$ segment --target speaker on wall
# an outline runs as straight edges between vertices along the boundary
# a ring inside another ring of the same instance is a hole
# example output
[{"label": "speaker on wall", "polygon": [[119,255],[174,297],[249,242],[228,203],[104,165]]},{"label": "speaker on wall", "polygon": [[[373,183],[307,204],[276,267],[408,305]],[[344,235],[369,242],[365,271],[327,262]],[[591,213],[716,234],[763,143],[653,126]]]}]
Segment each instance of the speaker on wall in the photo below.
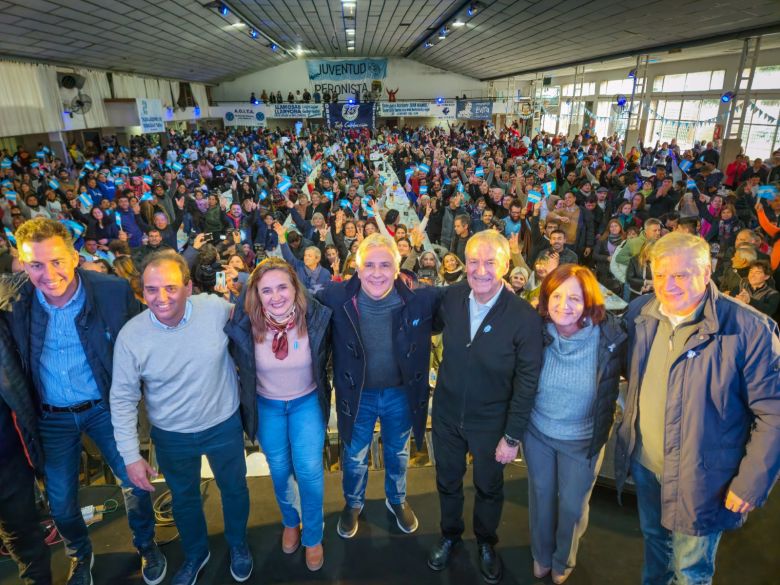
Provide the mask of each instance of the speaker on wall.
[{"label": "speaker on wall", "polygon": [[57,73],[57,77],[59,86],[68,89],[82,89],[86,81],[84,77],[73,73]]},{"label": "speaker on wall", "polygon": [[551,77],[544,77],[543,80],[543,86],[547,86],[551,85],[552,79]]}]

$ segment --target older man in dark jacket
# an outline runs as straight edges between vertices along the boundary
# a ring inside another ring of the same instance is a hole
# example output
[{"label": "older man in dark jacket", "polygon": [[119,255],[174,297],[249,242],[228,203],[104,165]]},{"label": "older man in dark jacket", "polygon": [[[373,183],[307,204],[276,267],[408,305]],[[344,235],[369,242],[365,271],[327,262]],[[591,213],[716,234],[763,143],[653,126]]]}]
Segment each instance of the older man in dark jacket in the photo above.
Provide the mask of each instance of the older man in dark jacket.
[{"label": "older man in dark jacket", "polygon": [[339,519],[337,531],[344,538],[352,538],[358,530],[358,518],[364,504],[368,473],[367,460],[377,418],[381,425],[385,475],[386,506],[396,518],[399,529],[409,534],[418,528],[418,520],[406,500],[406,472],[409,458],[407,445],[412,429],[419,447],[422,443],[427,418],[429,393],[428,378],[432,323],[438,302],[438,292],[433,287],[411,291],[399,276],[400,256],[393,238],[380,234],[373,234],[362,241],[357,254],[358,274],[345,283],[334,284],[319,293],[318,300],[332,310],[333,368],[339,433],[344,445],[343,470],[343,488],[346,504]]},{"label": "older man in dark jacket", "polygon": [[764,315],[720,293],[710,280],[711,268],[709,246],[700,238],[676,232],[657,240],[650,254],[655,296],[645,295],[632,302],[624,320],[629,335],[628,386],[623,420],[619,429],[616,448],[616,479],[619,491],[630,473],[636,485],[641,527],[645,542],[643,584],[710,583],[715,569],[715,555],[722,531],[742,526],[750,510],[764,503],[780,472],[780,343],[777,325]]},{"label": "older man in dark jacket", "polygon": [[438,571],[447,567],[453,547],[460,542],[463,531],[463,477],[466,471],[467,452],[473,455],[473,473],[476,495],[474,510],[474,529],[479,548],[480,569],[485,582],[496,583],[502,578],[502,563],[494,548],[503,505],[503,466],[516,458],[520,441],[526,430],[535,399],[542,358],[542,321],[537,312],[505,287],[503,277],[509,268],[510,254],[508,241],[493,229],[474,234],[466,248],[467,282],[447,287],[437,317],[436,329],[443,329],[444,354],[435,392],[432,418],[437,487],[440,501],[442,539],[431,552],[428,562],[429,568]]},{"label": "older man in dark jacket", "polygon": [[123,488],[125,505],[135,545],[142,557],[142,574],[147,583],[160,583],[165,572],[165,559],[154,542],[154,516],[149,493],[130,484],[123,461],[117,449],[108,408],[111,379],[113,345],[119,331],[128,320],[139,312],[139,305],[126,281],[95,272],[77,270],[78,257],[67,229],[57,221],[37,218],[24,223],[16,232],[19,255],[29,279],[20,289],[11,311],[6,316],[26,374],[32,378],[34,388],[33,397],[40,412],[39,427],[45,459],[44,473],[51,512],[72,562],[67,585],[92,585],[93,546],[79,506],[77,485],[82,432],[93,439]]},{"label": "older man in dark jacket", "polygon": [[[19,579],[26,585],[50,585],[52,581],[50,566],[50,552],[44,541],[35,503],[34,490],[34,470],[40,472],[43,468],[43,458],[37,426],[37,417],[31,394],[28,378],[23,374],[16,347],[5,322],[0,318],[0,485],[4,486],[0,494],[0,538],[19,566]],[[0,311],[10,309],[10,299],[13,294],[13,281],[8,277],[0,283]]]}]

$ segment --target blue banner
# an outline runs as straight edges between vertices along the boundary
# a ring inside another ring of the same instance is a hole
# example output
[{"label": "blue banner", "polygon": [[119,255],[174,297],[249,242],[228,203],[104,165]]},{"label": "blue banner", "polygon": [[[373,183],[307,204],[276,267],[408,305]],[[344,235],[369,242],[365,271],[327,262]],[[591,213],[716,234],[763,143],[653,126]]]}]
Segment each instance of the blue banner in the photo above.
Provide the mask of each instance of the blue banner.
[{"label": "blue banner", "polygon": [[331,127],[342,128],[367,128],[374,129],[375,125],[375,103],[348,104],[330,103],[326,110],[327,125]]},{"label": "blue banner", "polygon": [[457,100],[456,115],[457,119],[486,120],[491,121],[493,102],[489,100]]},{"label": "blue banner", "polygon": [[387,74],[387,59],[362,59],[358,60],[306,60],[308,74],[310,81],[348,81],[369,79],[373,80],[384,79]]}]

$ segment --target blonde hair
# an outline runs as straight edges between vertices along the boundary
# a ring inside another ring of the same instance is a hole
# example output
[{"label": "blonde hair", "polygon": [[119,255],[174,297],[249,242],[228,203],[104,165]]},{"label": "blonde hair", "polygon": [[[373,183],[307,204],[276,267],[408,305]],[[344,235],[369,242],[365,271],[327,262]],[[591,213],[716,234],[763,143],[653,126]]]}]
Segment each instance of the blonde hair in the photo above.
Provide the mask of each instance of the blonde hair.
[{"label": "blonde hair", "polygon": [[68,250],[75,251],[72,235],[66,226],[58,221],[42,217],[38,217],[26,221],[19,226],[14,235],[17,243],[17,247],[20,251],[26,243],[38,243],[51,238],[60,237]]},{"label": "blonde hair", "polygon": [[282,259],[277,257],[269,257],[262,261],[254,270],[247,281],[244,309],[251,321],[253,339],[258,343],[262,343],[265,339],[267,328],[258,286],[263,276],[274,269],[286,273],[295,291],[295,297],[294,302],[296,313],[298,336],[306,334],[306,323],[307,301],[305,290],[292,266]]},{"label": "blonde hair", "polygon": [[371,249],[378,248],[384,248],[388,250],[393,258],[396,271],[400,268],[401,256],[394,239],[389,235],[381,233],[374,233],[363,239],[358,248],[356,254],[356,261],[358,268],[362,268],[364,264],[366,256]]},{"label": "blonde hair", "polygon": [[465,251],[466,257],[473,255],[479,247],[484,245],[489,247],[495,251],[497,260],[506,264],[507,269],[511,258],[509,243],[505,237],[495,230],[483,230],[473,235],[466,244]]},{"label": "blonde hair", "polygon": [[710,248],[708,243],[701,237],[681,232],[676,231],[663,236],[652,245],[649,250],[649,260],[652,269],[655,273],[658,262],[664,258],[686,254],[690,256],[700,271],[704,272],[711,269]]}]

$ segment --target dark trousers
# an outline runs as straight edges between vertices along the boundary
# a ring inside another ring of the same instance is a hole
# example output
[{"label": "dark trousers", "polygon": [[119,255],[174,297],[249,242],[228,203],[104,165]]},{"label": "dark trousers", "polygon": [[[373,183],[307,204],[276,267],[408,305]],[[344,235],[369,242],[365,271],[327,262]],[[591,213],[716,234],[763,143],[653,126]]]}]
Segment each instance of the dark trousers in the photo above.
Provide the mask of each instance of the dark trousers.
[{"label": "dark trousers", "polygon": [[34,491],[34,475],[20,447],[18,453],[14,454],[10,460],[0,464],[0,538],[19,567],[19,577],[24,585],[50,585],[52,581],[50,566],[50,550],[44,542],[44,538],[35,504]]},{"label": "dark trousers", "polygon": [[467,469],[466,455],[471,452],[473,459],[473,483],[476,491],[473,522],[474,532],[478,542],[494,545],[498,542],[497,533],[503,506],[503,478],[504,466],[495,460],[495,450],[503,434],[502,430],[471,431],[462,429],[455,423],[434,418],[432,432],[436,466],[436,480],[440,503],[442,536],[457,538],[464,532],[463,509],[464,500],[463,489],[463,478]]}]

